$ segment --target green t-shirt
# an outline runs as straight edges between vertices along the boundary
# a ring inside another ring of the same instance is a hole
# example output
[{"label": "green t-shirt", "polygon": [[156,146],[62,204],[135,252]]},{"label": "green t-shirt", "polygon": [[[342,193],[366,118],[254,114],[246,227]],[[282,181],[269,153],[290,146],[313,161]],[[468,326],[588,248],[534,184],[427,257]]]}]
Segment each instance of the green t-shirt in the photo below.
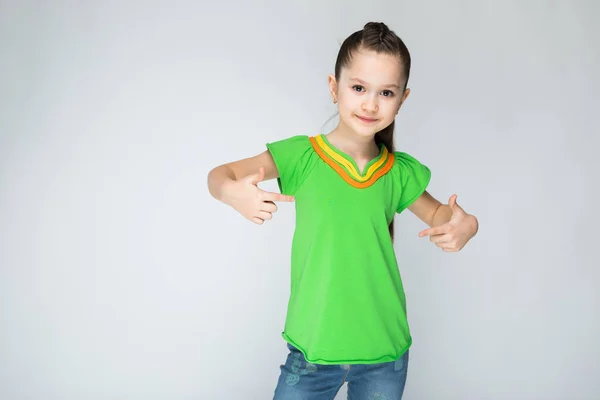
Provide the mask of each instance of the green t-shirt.
[{"label": "green t-shirt", "polygon": [[283,338],[301,351],[309,362],[319,364],[369,364],[393,361],[401,357],[412,343],[407,320],[405,296],[394,250],[388,227],[395,213],[400,213],[424,192],[430,180],[430,169],[409,155],[401,152],[389,153],[382,144],[379,156],[368,163],[361,174],[352,158],[332,146],[324,135],[311,137],[301,135],[267,144],[279,172],[278,184],[282,193],[295,196],[296,221],[291,254],[291,289]]}]

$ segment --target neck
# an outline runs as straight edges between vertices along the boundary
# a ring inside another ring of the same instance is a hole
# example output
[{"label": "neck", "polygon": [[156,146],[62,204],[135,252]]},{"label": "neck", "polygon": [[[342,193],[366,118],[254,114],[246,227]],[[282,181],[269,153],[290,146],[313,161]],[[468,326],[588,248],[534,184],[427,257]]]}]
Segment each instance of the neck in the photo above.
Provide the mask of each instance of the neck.
[{"label": "neck", "polygon": [[375,144],[374,136],[365,136],[359,135],[349,129],[346,129],[339,124],[336,128],[327,135],[328,140],[336,147],[348,154],[354,157],[365,158],[371,158],[375,157],[379,154],[380,150],[376,143]]}]

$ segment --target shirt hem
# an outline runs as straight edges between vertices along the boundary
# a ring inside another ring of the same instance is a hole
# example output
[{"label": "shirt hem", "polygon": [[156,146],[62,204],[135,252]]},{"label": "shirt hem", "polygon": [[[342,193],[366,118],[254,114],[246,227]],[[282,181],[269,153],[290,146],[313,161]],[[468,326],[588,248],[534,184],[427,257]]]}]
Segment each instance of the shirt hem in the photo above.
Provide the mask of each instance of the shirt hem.
[{"label": "shirt hem", "polygon": [[285,341],[298,349],[304,356],[307,362],[314,364],[326,365],[357,364],[375,364],[395,361],[401,358],[412,345],[412,337],[410,337],[406,345],[399,353],[400,354],[394,356],[386,355],[376,359],[352,359],[354,360],[347,359],[335,360],[315,359],[311,359],[307,357],[306,351],[303,347],[299,345],[284,332],[282,332],[282,336]]}]

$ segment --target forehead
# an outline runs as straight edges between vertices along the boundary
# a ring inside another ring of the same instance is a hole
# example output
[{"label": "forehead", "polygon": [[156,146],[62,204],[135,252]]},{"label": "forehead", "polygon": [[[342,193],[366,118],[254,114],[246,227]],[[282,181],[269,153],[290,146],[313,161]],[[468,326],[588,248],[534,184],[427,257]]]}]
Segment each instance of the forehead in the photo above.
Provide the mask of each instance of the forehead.
[{"label": "forehead", "polygon": [[371,50],[359,49],[353,53],[349,63],[346,67],[341,70],[341,79],[359,78],[369,82],[386,84],[391,83],[400,83],[402,79],[402,71],[400,59],[398,56],[380,53]]}]

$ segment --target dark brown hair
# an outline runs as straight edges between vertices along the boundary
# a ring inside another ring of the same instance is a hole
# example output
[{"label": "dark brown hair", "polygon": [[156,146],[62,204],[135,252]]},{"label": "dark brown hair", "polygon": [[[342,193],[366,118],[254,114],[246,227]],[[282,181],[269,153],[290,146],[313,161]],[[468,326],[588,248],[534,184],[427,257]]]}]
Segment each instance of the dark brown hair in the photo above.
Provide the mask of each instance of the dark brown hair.
[{"label": "dark brown hair", "polygon": [[[404,87],[400,96],[404,94],[409,77],[411,62],[410,54],[406,46],[402,40],[382,22],[368,22],[361,30],[353,33],[343,42],[337,56],[335,67],[335,75],[336,81],[339,81],[342,68],[348,66],[354,53],[360,49],[370,50],[380,53],[394,56],[398,56],[401,63],[405,80]],[[378,145],[384,144],[389,152],[394,152],[394,143],[393,139],[395,122],[393,121],[389,126],[376,133],[375,137],[375,141]],[[393,219],[389,226],[390,236],[394,237]]]}]

